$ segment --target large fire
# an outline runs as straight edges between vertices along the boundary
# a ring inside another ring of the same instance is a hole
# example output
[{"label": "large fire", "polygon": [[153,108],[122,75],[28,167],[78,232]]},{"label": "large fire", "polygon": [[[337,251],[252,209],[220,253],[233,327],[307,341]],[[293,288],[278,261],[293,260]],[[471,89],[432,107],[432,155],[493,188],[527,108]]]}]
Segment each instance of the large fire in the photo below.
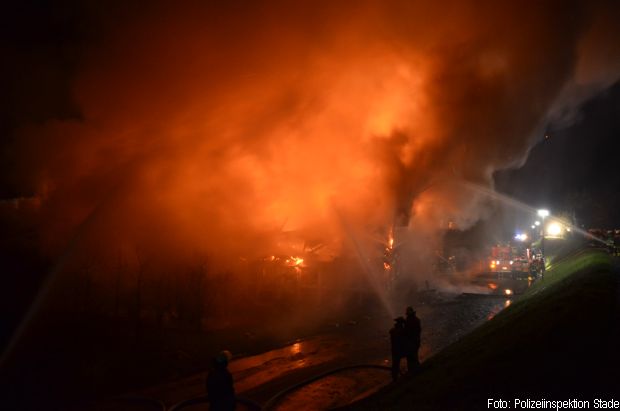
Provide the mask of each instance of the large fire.
[{"label": "large fire", "polygon": [[[374,313],[378,306],[394,317],[424,289],[440,288],[432,274],[444,229],[467,229],[493,211],[493,172],[520,165],[552,120],[569,121],[580,101],[617,80],[620,69],[620,17],[605,10],[605,2],[449,0],[436,2],[415,0],[299,1],[193,1],[18,2],[31,27],[12,21],[3,32],[3,74],[10,125],[1,124],[0,189],[18,188],[0,193],[17,198],[9,204],[0,199],[1,220],[12,224],[0,237],[13,264],[2,264],[9,286],[18,276],[23,288],[8,286],[8,314],[20,318],[0,359],[0,368],[13,361],[14,374],[1,370],[19,393],[36,389],[32,396],[52,403],[59,390],[80,404],[89,397],[129,391],[116,384],[119,373],[138,387],[169,374],[194,372],[209,349],[229,341],[251,350],[311,333],[340,318]],[[40,113],[57,99],[47,94],[60,94],[67,108]],[[56,385],[31,383],[56,378],[51,369],[64,371]],[[35,82],[10,80],[26,68]],[[498,289],[509,300],[513,291]],[[52,32],[38,43],[31,39]],[[443,265],[456,269],[449,257]]]},{"label": "large fire", "polygon": [[[493,170],[522,162],[540,125],[563,105],[557,95],[573,83],[590,84],[600,72],[579,60],[583,47],[573,14],[538,5],[526,8],[518,2],[480,5],[456,1],[447,6],[403,1],[356,4],[296,4],[227,6],[217,3],[192,3],[183,10],[162,3],[134,14],[125,10],[102,24],[103,39],[85,53],[74,82],[74,96],[82,114],[78,120],[49,122],[22,128],[14,150],[20,156],[23,181],[34,181],[41,204],[41,243],[52,253],[62,252],[78,235],[82,246],[100,255],[145,254],[181,259],[195,253],[209,254],[211,260],[299,254],[289,243],[279,241],[280,233],[295,232],[328,250],[331,258],[341,254],[350,236],[343,229],[343,217],[363,241],[394,226],[416,231],[403,244],[433,250],[437,229],[451,223],[464,228],[480,218],[482,199],[458,183],[463,180],[489,186]],[[573,65],[578,65],[579,79],[572,79]],[[548,33],[549,21],[558,29]],[[392,233],[387,248],[395,247]],[[528,30],[522,30],[522,21],[528,21]]]}]

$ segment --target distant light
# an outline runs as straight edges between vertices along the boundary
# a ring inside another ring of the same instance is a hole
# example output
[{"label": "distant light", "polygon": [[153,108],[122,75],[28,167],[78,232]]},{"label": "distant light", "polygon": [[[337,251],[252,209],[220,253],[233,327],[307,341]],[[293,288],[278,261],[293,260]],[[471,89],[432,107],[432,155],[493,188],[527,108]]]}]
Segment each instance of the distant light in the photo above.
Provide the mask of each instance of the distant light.
[{"label": "distant light", "polygon": [[566,230],[567,232],[571,232],[571,228],[569,227],[567,227]]},{"label": "distant light", "polygon": [[543,218],[547,217],[550,214],[548,210],[546,209],[539,209],[537,212],[538,215]]},{"label": "distant light", "polygon": [[562,230],[562,228],[560,224],[554,222],[554,223],[549,224],[547,227],[547,234],[551,236],[557,236],[561,234]]},{"label": "distant light", "polygon": [[528,237],[527,234],[523,233],[522,233],[515,235],[515,239],[519,241],[526,241]]},{"label": "distant light", "polygon": [[536,229],[534,228],[537,226],[533,225],[531,227],[532,229]]},{"label": "distant light", "polygon": [[512,295],[513,293],[514,292],[510,289],[505,289],[504,292],[506,295]]},{"label": "distant light", "polygon": [[540,225],[540,221],[535,221],[534,225],[535,223],[535,226],[539,226]]},{"label": "distant light", "polygon": [[292,355],[298,354],[301,353],[301,344],[298,342],[297,342],[293,344],[290,349]]}]

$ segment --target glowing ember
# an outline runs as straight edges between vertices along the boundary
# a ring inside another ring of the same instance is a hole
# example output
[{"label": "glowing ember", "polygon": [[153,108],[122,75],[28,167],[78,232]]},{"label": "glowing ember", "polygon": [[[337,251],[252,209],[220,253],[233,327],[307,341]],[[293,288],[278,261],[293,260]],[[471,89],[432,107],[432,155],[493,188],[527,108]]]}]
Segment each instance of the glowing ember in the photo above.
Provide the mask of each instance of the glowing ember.
[{"label": "glowing ember", "polygon": [[294,257],[292,256],[286,260],[287,265],[291,266],[292,267],[301,267],[304,262],[304,259],[300,257]]}]

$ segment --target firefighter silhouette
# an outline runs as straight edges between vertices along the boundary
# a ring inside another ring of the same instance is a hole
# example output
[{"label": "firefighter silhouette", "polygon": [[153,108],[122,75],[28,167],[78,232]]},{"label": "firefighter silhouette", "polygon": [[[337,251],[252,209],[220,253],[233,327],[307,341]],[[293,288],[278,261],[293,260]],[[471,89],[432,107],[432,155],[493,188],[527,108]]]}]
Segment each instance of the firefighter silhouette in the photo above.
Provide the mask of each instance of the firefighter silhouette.
[{"label": "firefighter silhouette", "polygon": [[210,404],[209,410],[213,411],[233,411],[236,407],[236,399],[232,376],[227,367],[232,356],[229,351],[222,351],[213,359],[212,364],[207,377],[206,383],[207,393]]},{"label": "firefighter silhouette", "polygon": [[400,361],[406,354],[405,318],[399,317],[394,320],[395,322],[394,327],[390,331],[391,353],[392,360],[391,367],[392,378],[395,382],[400,373]]},{"label": "firefighter silhouette", "polygon": [[420,320],[417,316],[415,311],[410,305],[406,310],[406,318],[404,327],[405,341],[405,355],[407,359],[407,365],[408,373],[413,373],[417,371],[420,365],[418,356],[418,352],[420,347],[421,335],[421,324]]}]

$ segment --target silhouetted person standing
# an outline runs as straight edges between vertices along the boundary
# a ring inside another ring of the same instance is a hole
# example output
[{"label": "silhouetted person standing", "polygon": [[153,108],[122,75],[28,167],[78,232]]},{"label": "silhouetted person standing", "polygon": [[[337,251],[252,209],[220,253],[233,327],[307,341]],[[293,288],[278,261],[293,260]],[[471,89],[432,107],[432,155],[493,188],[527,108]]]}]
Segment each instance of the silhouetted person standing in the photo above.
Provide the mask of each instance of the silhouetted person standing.
[{"label": "silhouetted person standing", "polygon": [[221,351],[214,359],[208,374],[206,384],[207,392],[210,404],[209,410],[213,411],[233,411],[236,407],[236,399],[232,376],[227,368],[231,355],[229,351]]},{"label": "silhouetted person standing", "polygon": [[404,329],[406,342],[405,353],[407,360],[408,373],[416,372],[420,365],[418,355],[418,351],[420,347],[421,337],[421,324],[420,320],[416,315],[415,311],[410,305],[406,310],[406,317]]},{"label": "silhouetted person standing", "polygon": [[405,327],[405,320],[402,316],[395,319],[395,325],[390,331],[391,353],[392,359],[391,368],[392,378],[395,382],[400,372],[400,361],[405,355],[406,342]]}]

